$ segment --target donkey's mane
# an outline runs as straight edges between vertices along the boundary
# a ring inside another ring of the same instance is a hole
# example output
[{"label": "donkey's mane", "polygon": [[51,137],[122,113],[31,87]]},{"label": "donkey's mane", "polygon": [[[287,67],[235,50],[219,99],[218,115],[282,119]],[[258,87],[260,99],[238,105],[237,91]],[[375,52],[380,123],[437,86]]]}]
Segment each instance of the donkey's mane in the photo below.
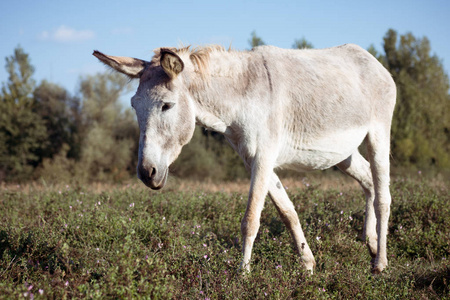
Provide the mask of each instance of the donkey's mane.
[{"label": "donkey's mane", "polygon": [[208,69],[210,54],[213,52],[225,52],[226,50],[225,48],[219,45],[208,45],[210,46],[196,47],[191,47],[191,46],[180,48],[177,52],[180,54],[189,54],[189,57],[196,68],[196,70],[203,78],[208,73]]}]

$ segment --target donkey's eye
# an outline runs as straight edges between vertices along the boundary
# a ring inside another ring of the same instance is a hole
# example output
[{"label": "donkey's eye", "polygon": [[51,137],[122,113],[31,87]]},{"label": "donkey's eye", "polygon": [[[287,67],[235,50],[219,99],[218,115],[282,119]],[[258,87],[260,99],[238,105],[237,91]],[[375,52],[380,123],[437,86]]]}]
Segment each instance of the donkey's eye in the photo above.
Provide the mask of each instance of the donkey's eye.
[{"label": "donkey's eye", "polygon": [[161,108],[163,112],[168,110],[172,108],[175,104],[176,103],[170,102],[165,102],[164,104],[163,102],[162,108]]}]

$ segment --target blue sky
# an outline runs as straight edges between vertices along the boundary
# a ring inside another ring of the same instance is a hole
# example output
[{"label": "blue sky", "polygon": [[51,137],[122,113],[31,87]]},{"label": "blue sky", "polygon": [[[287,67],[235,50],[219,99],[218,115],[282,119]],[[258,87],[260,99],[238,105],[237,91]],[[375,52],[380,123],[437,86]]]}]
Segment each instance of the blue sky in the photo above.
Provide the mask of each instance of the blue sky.
[{"label": "blue sky", "polygon": [[20,1],[0,1],[0,83],[7,80],[4,57],[11,56],[16,45],[21,45],[29,55],[36,70],[34,78],[39,83],[43,78],[61,85],[74,94],[81,76],[106,70],[91,54],[94,49],[113,55],[137,57],[150,60],[154,48],[165,46],[176,46],[180,43],[198,45],[217,43],[228,47],[231,43],[234,49],[249,49],[248,41],[253,30],[268,44],[290,49],[295,39],[304,37],[317,48],[329,47],[347,43],[354,43],[366,48],[373,44],[378,50],[382,50],[382,38],[390,27],[400,34],[411,32],[417,37],[427,36],[431,42],[432,51],[442,59],[447,74],[450,68],[450,0],[419,1],[415,0],[339,1],[258,1],[254,0],[200,1],[113,1],[87,1],[83,0],[71,1],[20,0]]}]

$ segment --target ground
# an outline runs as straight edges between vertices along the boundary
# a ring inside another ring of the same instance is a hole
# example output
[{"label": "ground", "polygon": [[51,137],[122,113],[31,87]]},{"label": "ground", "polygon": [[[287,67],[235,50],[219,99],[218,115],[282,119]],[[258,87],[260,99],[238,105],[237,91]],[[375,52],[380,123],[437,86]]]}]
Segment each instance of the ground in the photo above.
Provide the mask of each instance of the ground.
[{"label": "ground", "polygon": [[409,178],[394,176],[391,188],[393,201],[389,226],[388,244],[389,266],[381,275],[373,276],[370,272],[370,258],[364,242],[360,240],[363,225],[364,197],[358,187],[345,179],[336,181],[302,177],[283,181],[299,215],[304,230],[317,262],[315,274],[311,277],[302,269],[291,239],[272,204],[268,200],[263,212],[259,234],[255,243],[251,274],[244,276],[237,272],[241,257],[240,222],[245,210],[247,182],[231,183],[196,183],[173,180],[164,191],[155,192],[134,181],[128,184],[83,186],[31,184],[25,185],[2,185],[0,194],[0,299],[16,298],[67,298],[236,299],[336,298],[341,299],[432,299],[449,298],[450,265],[449,261],[450,243],[448,187],[423,178],[418,174]]}]

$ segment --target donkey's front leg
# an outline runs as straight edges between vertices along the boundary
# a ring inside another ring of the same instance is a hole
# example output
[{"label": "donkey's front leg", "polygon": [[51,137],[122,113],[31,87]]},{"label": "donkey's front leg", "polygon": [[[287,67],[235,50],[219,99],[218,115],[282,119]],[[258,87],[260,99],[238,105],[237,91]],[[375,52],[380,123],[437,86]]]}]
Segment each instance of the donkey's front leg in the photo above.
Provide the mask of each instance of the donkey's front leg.
[{"label": "donkey's front leg", "polygon": [[251,165],[251,183],[247,207],[246,211],[241,224],[241,231],[243,238],[243,260],[241,264],[241,269],[248,271],[250,271],[250,262],[253,244],[259,230],[261,213],[264,205],[265,198],[268,192],[268,186],[273,168],[272,165],[268,159],[257,155]]},{"label": "donkey's front leg", "polygon": [[269,194],[279,213],[282,220],[290,232],[294,240],[298,252],[303,262],[306,269],[312,272],[316,264],[313,254],[306,240],[299,221],[298,215],[292,202],[289,198],[278,177],[275,173],[272,173],[271,180],[269,187]]}]

